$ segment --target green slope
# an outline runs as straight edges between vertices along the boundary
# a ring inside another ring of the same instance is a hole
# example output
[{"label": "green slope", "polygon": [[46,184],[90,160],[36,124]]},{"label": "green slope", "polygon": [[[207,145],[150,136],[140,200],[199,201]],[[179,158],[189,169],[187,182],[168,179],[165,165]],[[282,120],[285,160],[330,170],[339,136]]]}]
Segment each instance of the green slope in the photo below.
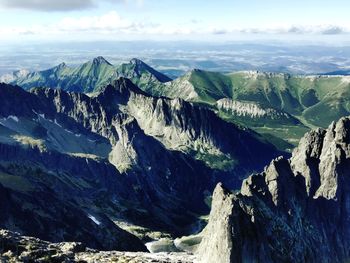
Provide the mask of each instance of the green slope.
[{"label": "green slope", "polygon": [[[329,123],[338,119],[343,116],[350,114],[350,76],[292,76],[288,74],[256,72],[237,72],[229,74],[224,74],[199,70],[192,70],[185,75],[165,85],[159,85],[152,90],[146,90],[154,95],[160,95],[173,98],[177,97],[213,108],[224,120],[242,124],[254,129],[265,136],[270,140],[272,139],[285,149],[297,144],[301,136],[311,127],[327,127]],[[254,104],[259,111],[277,112],[278,114],[258,115],[247,106],[245,113],[241,105],[239,109],[223,108],[218,107],[218,102],[224,99],[241,104]]]},{"label": "green slope", "polygon": [[157,87],[156,94],[173,98],[177,97],[194,102],[203,103],[213,105],[220,99],[227,98],[237,101],[250,102],[256,103],[260,105],[282,111],[297,117],[303,118],[312,125],[323,127],[328,126],[330,121],[337,120],[339,117],[350,114],[349,105],[350,76],[292,76],[288,74],[267,73],[255,72],[238,72],[225,75],[220,73],[210,72],[199,70],[194,70],[176,80],[169,84]]},{"label": "green slope", "polygon": [[116,73],[117,77],[124,77],[130,79],[133,83],[146,92],[150,94],[157,95],[162,95],[157,93],[157,89],[165,83],[171,81],[171,79],[165,75],[157,71],[142,61],[134,58],[128,63],[122,64],[116,68]]},{"label": "green slope", "polygon": [[112,81],[120,77],[125,77],[130,79],[137,85],[143,88],[152,87],[171,80],[171,79],[139,60],[133,59],[128,63],[123,64],[119,66],[114,66],[102,57],[98,57],[77,67],[69,67],[63,63],[57,66],[47,70],[26,74],[22,76],[17,76],[13,73],[13,80],[10,81],[11,84],[20,86],[27,90],[34,87],[45,87],[62,89],[66,91],[80,92],[89,93],[98,91],[108,84]]},{"label": "green slope", "polygon": [[63,63],[53,68],[43,71],[30,73],[29,75],[15,80],[10,83],[29,89],[35,87],[42,87],[57,88],[69,91],[84,92],[88,93],[94,91],[97,87],[101,87],[107,84],[115,75],[115,67],[112,65],[102,57],[98,57],[90,61],[85,63],[75,68],[71,68]]}]

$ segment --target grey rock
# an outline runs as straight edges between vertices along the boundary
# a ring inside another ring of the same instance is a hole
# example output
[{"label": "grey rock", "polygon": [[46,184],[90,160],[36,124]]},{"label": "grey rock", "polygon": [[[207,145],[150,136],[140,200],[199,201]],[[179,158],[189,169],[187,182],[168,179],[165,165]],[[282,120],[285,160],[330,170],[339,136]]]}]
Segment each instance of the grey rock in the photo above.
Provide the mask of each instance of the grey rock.
[{"label": "grey rock", "polygon": [[194,262],[195,256],[185,253],[159,253],[155,254],[140,252],[101,251],[91,249],[84,246],[80,243],[76,242],[50,243],[33,237],[23,236],[18,233],[5,230],[0,230],[0,262],[14,262],[18,263],[41,262],[52,262],[63,263],[85,262],[89,263],[102,262],[125,262],[146,263],[150,262],[169,263],[189,263]]},{"label": "grey rock", "polygon": [[253,175],[243,181],[240,192],[234,194],[229,192],[220,184],[215,188],[209,222],[203,232],[203,239],[197,252],[201,262],[296,262],[304,263],[317,262],[327,263],[334,262],[349,262],[350,258],[350,158],[350,117],[340,119],[337,123],[332,123],[327,130],[318,129],[306,134],[294,151],[290,161],[282,157],[273,160],[263,173]]}]

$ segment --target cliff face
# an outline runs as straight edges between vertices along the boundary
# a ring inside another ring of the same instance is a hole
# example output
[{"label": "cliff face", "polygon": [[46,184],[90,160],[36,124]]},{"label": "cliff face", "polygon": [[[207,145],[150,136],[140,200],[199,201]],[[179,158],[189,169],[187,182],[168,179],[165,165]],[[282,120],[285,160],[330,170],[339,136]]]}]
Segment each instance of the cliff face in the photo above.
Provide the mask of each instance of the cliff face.
[{"label": "cliff face", "polygon": [[257,103],[242,101],[233,100],[226,98],[217,101],[216,104],[217,107],[220,112],[234,116],[235,119],[240,120],[246,123],[250,122],[256,125],[260,125],[268,123],[282,126],[283,125],[299,125],[301,121],[299,121],[291,115],[285,112],[269,107],[264,106]]},{"label": "cliff face", "polygon": [[209,222],[203,233],[204,237],[198,252],[203,262],[348,262],[350,258],[350,179],[349,175],[350,163],[350,118],[342,118],[336,123],[332,123],[327,130],[318,129],[305,135],[289,161],[282,157],[272,161],[263,173],[252,175],[243,182],[240,192],[236,194],[230,193],[220,184],[215,188]]},{"label": "cliff face", "polygon": [[[130,128],[129,122],[135,118],[134,125],[140,127],[140,132],[160,142],[167,149],[173,151],[180,151],[198,160],[203,161],[208,167],[225,171],[229,171],[232,177],[226,176],[226,183],[234,186],[237,182],[237,178],[241,178],[255,170],[260,169],[272,158],[279,154],[273,146],[265,142],[256,134],[252,131],[229,124],[219,118],[211,110],[199,107],[180,99],[159,98],[150,96],[139,89],[128,80],[122,78],[109,85],[100,93],[96,96],[91,98],[83,94],[67,93],[59,90],[41,89],[36,89],[32,92],[42,99],[54,102],[54,111],[69,116],[90,130],[107,138],[111,141],[112,147],[116,145],[124,157],[119,158],[109,158],[121,172],[136,166],[132,159],[138,159],[137,150],[131,145],[129,140],[125,141],[125,124]],[[119,137],[124,137],[124,143],[120,145]],[[115,163],[121,159],[121,164]],[[122,118],[129,121],[121,121]],[[254,152],[250,148],[254,146]],[[113,153],[112,157],[118,156]]]}]

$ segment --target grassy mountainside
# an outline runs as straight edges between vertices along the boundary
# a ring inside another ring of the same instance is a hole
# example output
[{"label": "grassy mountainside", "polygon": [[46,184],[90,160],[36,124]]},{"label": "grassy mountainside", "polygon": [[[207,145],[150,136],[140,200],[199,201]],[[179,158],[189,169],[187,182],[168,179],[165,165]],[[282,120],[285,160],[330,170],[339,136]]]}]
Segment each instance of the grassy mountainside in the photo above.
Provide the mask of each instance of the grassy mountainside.
[{"label": "grassy mountainside", "polygon": [[[294,76],[286,74],[251,72],[239,72],[228,74],[224,74],[199,70],[194,70],[162,87],[157,90],[157,95],[172,97],[178,97],[195,102],[213,105],[219,100],[225,98],[231,99],[235,101],[239,101],[256,103],[263,106],[286,112],[308,122],[313,125],[317,126],[326,127],[330,122],[349,113],[349,98],[350,76]],[[321,119],[320,111],[323,111]]]},{"label": "grassy mountainside", "polygon": [[10,76],[0,78],[5,82],[23,87],[25,89],[29,89],[35,87],[45,87],[62,89],[66,91],[89,93],[99,91],[113,80],[114,80],[120,77],[126,77],[132,80],[137,85],[144,87],[158,85],[164,82],[170,81],[171,79],[139,60],[133,59],[129,62],[118,66],[114,66],[102,57],[98,57],[77,67],[70,67],[63,63],[57,66],[47,70],[36,72],[28,72],[24,71],[19,75],[16,71]]},{"label": "grassy mountainside", "polygon": [[115,74],[115,67],[112,65],[102,57],[98,57],[75,68],[71,68],[63,63],[53,68],[38,72],[29,73],[11,81],[10,83],[18,85],[26,89],[29,89],[35,87],[44,87],[57,88],[70,91],[87,92],[92,92],[97,87],[105,85]]},{"label": "grassy mountainside", "polygon": [[178,97],[213,108],[225,120],[245,125],[264,135],[268,140],[273,141],[282,149],[290,149],[297,144],[302,135],[311,127],[326,127],[329,123],[349,114],[350,76],[294,76],[286,74],[255,72],[239,72],[228,74],[224,74],[199,70],[193,70],[184,76],[157,88],[157,95],[172,97]]}]

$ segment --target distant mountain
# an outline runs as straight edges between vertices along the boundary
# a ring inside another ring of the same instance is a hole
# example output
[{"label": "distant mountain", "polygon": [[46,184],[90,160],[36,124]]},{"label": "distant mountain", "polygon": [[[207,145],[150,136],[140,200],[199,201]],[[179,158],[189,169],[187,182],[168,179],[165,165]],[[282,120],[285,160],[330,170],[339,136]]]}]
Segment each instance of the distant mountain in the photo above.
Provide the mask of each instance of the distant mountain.
[{"label": "distant mountain", "polygon": [[195,69],[176,79],[172,80],[149,66],[140,60],[134,59],[127,63],[114,67],[101,56],[76,68],[70,68],[63,64],[51,69],[40,72],[29,73],[25,71],[17,72],[10,76],[1,77],[8,83],[17,84],[27,89],[40,86],[87,93],[99,91],[106,85],[119,77],[124,77],[128,78],[141,89],[145,92],[153,96],[173,98],[180,98],[210,108],[226,121],[249,127],[259,133],[281,150],[291,151],[296,145],[305,132],[314,127],[325,127],[332,121],[350,114],[349,94],[350,76],[301,76],[278,73],[272,73],[252,71],[237,72],[229,74],[224,74]]},{"label": "distant mountain", "polygon": [[217,262],[221,263],[240,262],[294,262],[307,263],[320,262],[324,263],[333,262],[346,263],[350,258],[350,179],[349,175],[350,163],[349,141],[350,131],[350,118],[346,117],[332,123],[327,130],[320,129],[314,130],[305,135],[289,160],[282,158],[275,159],[262,173],[252,175],[243,182],[240,192],[232,193],[219,184],[214,191],[212,206],[208,224],[202,233],[203,238],[198,251],[200,262]]},{"label": "distant mountain", "polygon": [[171,81],[171,79],[165,75],[157,71],[139,59],[134,58],[128,63],[124,63],[117,67],[117,71],[118,77],[124,77],[129,79],[133,81],[137,86],[141,87],[150,83],[152,83],[152,81],[157,81],[161,83],[163,83]]},{"label": "distant mountain", "polygon": [[331,122],[350,113],[349,103],[350,97],[349,91],[350,77],[346,76],[293,76],[288,74],[257,72],[238,72],[230,74],[224,74],[199,70],[192,70],[182,77],[147,91],[155,95],[173,98],[178,97],[213,108],[223,119],[248,126],[261,134],[281,148],[293,148],[291,144],[295,145],[306,131],[313,127],[325,127]]},{"label": "distant mountain", "polygon": [[15,85],[19,85],[25,89],[29,89],[35,87],[46,87],[70,91],[85,92],[92,92],[95,88],[106,84],[113,74],[115,74],[115,68],[107,61],[101,57],[97,57],[91,61],[87,62],[76,68],[70,68],[64,63],[50,69],[38,72],[33,72],[18,76],[15,73],[11,79],[7,82]]},{"label": "distant mountain", "polygon": [[338,70],[336,71],[328,72],[321,75],[332,75],[330,76],[339,75],[337,76],[342,75],[350,75],[350,70]]},{"label": "distant mountain", "polygon": [[7,83],[20,86],[27,90],[34,87],[45,87],[66,90],[64,91],[83,92],[88,93],[98,91],[112,81],[120,77],[127,77],[134,81],[135,84],[142,86],[146,86],[149,84],[156,84],[170,81],[171,79],[147,65],[143,62],[134,58],[128,63],[123,64],[119,66],[114,66],[102,57],[98,57],[75,68],[72,68],[63,63],[57,66],[47,70],[36,72],[19,71],[9,75],[2,76],[0,80]]},{"label": "distant mountain", "polygon": [[[155,95],[159,95],[173,98],[179,97],[189,101],[198,102],[212,105],[221,99],[227,98],[236,101],[244,101],[253,103],[257,103],[265,107],[269,107],[304,119],[312,125],[326,127],[330,122],[350,113],[347,103],[350,81],[350,77],[346,76],[293,76],[288,74],[276,73],[252,72],[239,72],[225,75],[220,73],[201,71],[203,70],[193,70],[184,76],[169,83],[157,91]],[[322,108],[322,117],[316,111],[320,112]]]},{"label": "distant mountain", "polygon": [[[281,154],[274,147],[250,130],[225,122],[209,109],[199,107],[183,100],[152,97],[141,90],[127,79],[120,78],[90,97],[82,93],[67,92],[60,89],[36,88],[28,92],[16,86],[0,84],[0,95],[2,102],[0,106],[0,184],[6,201],[0,203],[0,227],[57,242],[62,240],[81,241],[93,248],[140,250],[145,248],[140,244],[131,242],[133,238],[116,226],[113,222],[126,222],[149,229],[144,231],[164,231],[176,235],[186,233],[190,225],[198,220],[197,215],[204,214],[209,210],[206,201],[215,184],[220,180],[235,189],[250,172],[263,168],[268,160]],[[50,199],[50,207],[45,204]]]}]

